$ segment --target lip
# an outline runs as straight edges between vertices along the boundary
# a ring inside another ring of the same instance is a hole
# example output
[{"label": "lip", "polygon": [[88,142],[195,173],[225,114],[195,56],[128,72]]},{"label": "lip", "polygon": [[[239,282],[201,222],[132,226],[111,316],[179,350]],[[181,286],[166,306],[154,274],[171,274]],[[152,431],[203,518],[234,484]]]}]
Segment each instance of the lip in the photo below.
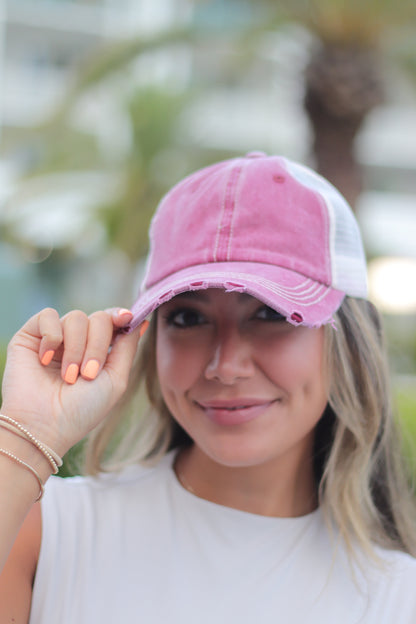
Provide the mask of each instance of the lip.
[{"label": "lip", "polygon": [[196,403],[203,411],[206,416],[213,422],[220,425],[229,426],[243,424],[251,421],[263,415],[272,404],[279,400],[277,399],[271,399],[238,398],[236,399],[225,399],[204,401]]}]

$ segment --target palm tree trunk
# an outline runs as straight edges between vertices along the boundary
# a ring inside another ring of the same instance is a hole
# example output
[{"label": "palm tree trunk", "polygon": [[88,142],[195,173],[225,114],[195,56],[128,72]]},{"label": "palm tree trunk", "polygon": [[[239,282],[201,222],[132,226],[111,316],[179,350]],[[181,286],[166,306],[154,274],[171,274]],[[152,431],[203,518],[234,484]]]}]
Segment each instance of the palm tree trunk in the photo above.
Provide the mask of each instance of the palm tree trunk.
[{"label": "palm tree trunk", "polygon": [[363,186],[362,169],[356,158],[355,149],[355,139],[368,113],[383,100],[383,88],[376,55],[373,50],[362,48],[352,44],[346,45],[325,43],[313,53],[305,73],[305,95],[304,104],[313,132],[313,148],[317,170],[328,179],[339,189],[354,208]]},{"label": "palm tree trunk", "polygon": [[328,113],[321,101],[309,92],[305,101],[305,106],[313,132],[313,142],[312,146],[316,170],[335,185],[341,192],[350,204],[354,208],[363,187],[362,170],[356,158],[354,147],[355,139],[364,118],[340,119]]}]

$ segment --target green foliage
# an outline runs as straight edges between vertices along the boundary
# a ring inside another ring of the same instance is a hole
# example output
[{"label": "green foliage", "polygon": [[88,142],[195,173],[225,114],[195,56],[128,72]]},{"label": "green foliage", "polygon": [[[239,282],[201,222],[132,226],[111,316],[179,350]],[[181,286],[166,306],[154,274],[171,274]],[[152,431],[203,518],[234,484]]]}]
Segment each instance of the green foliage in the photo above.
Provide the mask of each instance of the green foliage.
[{"label": "green foliage", "polygon": [[180,143],[179,129],[184,109],[191,98],[191,91],[178,94],[155,88],[136,89],[129,101],[127,107],[132,133],[132,143],[130,152],[124,164],[124,185],[116,200],[99,209],[100,216],[106,227],[110,244],[122,249],[133,262],[147,253],[148,237],[148,227],[158,201],[171,185],[195,168],[216,160],[217,153],[211,155],[210,151],[186,148],[187,157],[183,157],[184,150]]},{"label": "green foliage", "polygon": [[405,388],[400,388],[396,390],[395,395],[399,421],[402,430],[405,456],[410,467],[415,483],[416,483],[416,388],[409,386]]},{"label": "green foliage", "polygon": [[283,13],[286,17],[304,25],[310,30],[318,35],[323,41],[341,44],[359,44],[367,46],[373,46],[380,42],[382,37],[395,31],[399,32],[400,28],[407,25],[416,18],[416,5],[413,0],[404,0],[400,2],[392,0],[287,0],[277,3],[273,0],[262,0],[262,3],[267,5],[272,15]]},{"label": "green foliage", "polygon": [[96,85],[111,78],[115,73],[126,71],[130,63],[143,54],[177,43],[192,42],[194,35],[189,29],[174,30],[162,31],[151,37],[137,37],[106,45],[100,48],[86,61],[80,66],[75,79],[62,103],[45,125],[54,125],[65,120],[80,96]]},{"label": "green foliage", "polygon": [[188,100],[187,94],[171,94],[160,89],[149,88],[145,90],[139,88],[129,101],[128,110],[132,128],[133,138],[133,150],[132,157],[136,160],[149,163],[161,149],[172,143],[178,118]]},{"label": "green foliage", "polygon": [[83,474],[84,456],[85,444],[86,440],[82,440],[67,452],[63,459],[63,464],[59,471],[59,476],[64,478],[73,476]]},{"label": "green foliage", "polygon": [[83,133],[65,125],[47,128],[47,131],[35,130],[26,140],[27,149],[32,153],[33,162],[28,178],[56,172],[93,169],[99,162],[99,151],[94,137],[87,133]]},{"label": "green foliage", "polygon": [[136,90],[128,104],[128,111],[132,133],[132,144],[128,159],[124,165],[124,186],[117,200],[106,206],[104,211],[99,209],[107,229],[110,244],[123,249],[132,260],[139,258],[147,251],[147,231],[151,216],[160,197],[167,188],[162,179],[158,179],[151,170],[157,156],[166,146],[172,144],[179,116],[182,110],[186,96],[165,93],[158,89]]}]

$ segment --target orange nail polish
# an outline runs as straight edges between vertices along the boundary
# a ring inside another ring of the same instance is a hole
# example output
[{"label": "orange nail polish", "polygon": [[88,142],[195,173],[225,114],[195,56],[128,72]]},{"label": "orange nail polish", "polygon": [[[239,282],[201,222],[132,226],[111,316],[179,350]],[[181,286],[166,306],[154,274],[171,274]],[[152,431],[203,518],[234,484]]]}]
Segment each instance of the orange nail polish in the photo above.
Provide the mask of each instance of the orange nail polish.
[{"label": "orange nail polish", "polygon": [[70,364],[67,369],[64,378],[65,382],[69,384],[74,384],[76,381],[78,377],[79,371],[79,366],[75,364]]},{"label": "orange nail polish", "polygon": [[141,325],[139,334],[140,336],[141,338],[149,327],[149,321],[146,320],[145,319]]},{"label": "orange nail polish", "polygon": [[51,362],[55,353],[54,350],[49,350],[45,352],[41,359],[41,364],[45,366],[48,366]]},{"label": "orange nail polish", "polygon": [[83,369],[82,373],[83,377],[87,378],[87,379],[91,380],[95,379],[98,373],[100,367],[100,363],[96,359],[92,359],[87,362],[87,363]]}]

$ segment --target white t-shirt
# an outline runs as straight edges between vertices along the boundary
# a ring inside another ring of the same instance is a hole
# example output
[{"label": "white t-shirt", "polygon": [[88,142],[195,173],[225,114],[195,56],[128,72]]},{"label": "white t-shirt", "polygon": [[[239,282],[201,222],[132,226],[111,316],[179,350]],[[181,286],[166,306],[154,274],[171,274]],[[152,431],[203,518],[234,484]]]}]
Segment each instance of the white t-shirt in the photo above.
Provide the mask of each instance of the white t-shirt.
[{"label": "white t-shirt", "polygon": [[402,553],[378,550],[388,565],[384,573],[369,565],[365,577],[358,571],[354,581],[346,554],[340,544],[335,550],[319,510],[300,518],[269,518],[221,506],[194,496],[180,485],[172,469],[174,454],[170,452],[155,468],[131,467],[121,474],[94,478],[50,479],[42,502],[43,534],[39,563],[34,588],[30,624],[113,624],[117,623],[172,624],[416,624],[416,560]]}]

